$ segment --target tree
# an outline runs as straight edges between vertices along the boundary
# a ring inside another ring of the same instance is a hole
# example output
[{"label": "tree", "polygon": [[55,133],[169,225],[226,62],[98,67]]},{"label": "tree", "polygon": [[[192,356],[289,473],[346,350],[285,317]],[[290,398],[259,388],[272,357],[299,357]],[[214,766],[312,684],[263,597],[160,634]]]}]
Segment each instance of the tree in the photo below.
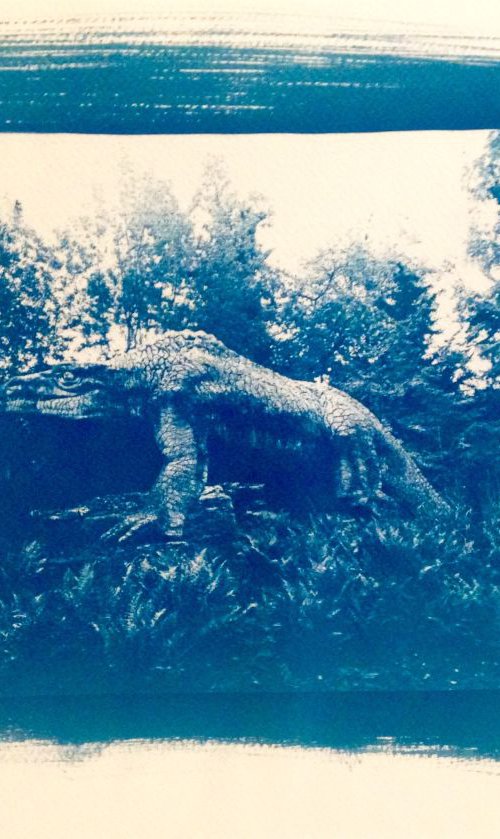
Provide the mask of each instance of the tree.
[{"label": "tree", "polygon": [[498,496],[500,489],[500,470],[498,456],[500,441],[500,211],[500,131],[490,134],[487,151],[477,165],[474,193],[480,200],[480,225],[473,230],[468,251],[492,282],[485,294],[462,290],[460,305],[461,316],[467,336],[469,359],[467,400],[463,408],[468,421],[460,437],[461,454],[467,484],[471,489],[471,502],[486,522],[498,520]]},{"label": "tree", "polygon": [[481,203],[481,210],[487,210],[487,219],[473,229],[468,251],[473,259],[477,260],[491,281],[491,285],[486,294],[462,293],[462,315],[469,325],[469,341],[476,356],[487,362],[482,378],[482,385],[498,387],[500,382],[499,375],[500,355],[499,351],[500,333],[500,131],[495,131],[490,134],[487,151],[478,162],[476,169],[476,180],[472,190]]},{"label": "tree", "polygon": [[53,279],[53,294],[59,304],[59,315],[56,326],[58,334],[66,349],[68,355],[72,357],[81,352],[88,355],[89,351],[106,355],[114,322],[113,309],[113,302],[106,263],[106,240],[109,233],[108,220],[102,216],[95,219],[82,218],[71,232],[67,231],[60,233],[59,240],[55,249],[58,269]]},{"label": "tree", "polygon": [[197,241],[194,282],[195,306],[193,321],[199,328],[216,335],[231,348],[261,363],[269,362],[272,341],[268,329],[274,313],[273,288],[277,278],[268,261],[269,254],[259,242],[259,230],[268,217],[256,198],[240,199],[232,191],[225,175],[217,165],[212,165],[206,172],[204,182],[195,204],[195,214],[201,215],[203,222]]},{"label": "tree", "polygon": [[24,222],[21,204],[15,203],[11,219],[0,224],[0,366],[7,370],[28,368],[49,358],[58,358],[62,349],[55,327],[58,305],[52,294],[52,280],[56,265],[53,252]]},{"label": "tree", "polygon": [[133,347],[140,338],[140,330],[182,328],[188,320],[188,311],[192,305],[191,294],[195,249],[193,229],[190,219],[180,209],[168,186],[163,183],[149,180],[144,184],[128,184],[125,211],[113,231],[114,260],[110,275],[110,285],[114,306],[114,321],[125,328],[126,349]]},{"label": "tree", "polygon": [[493,280],[500,280],[498,273],[500,262],[500,131],[493,131],[490,135],[486,152],[478,162],[476,168],[472,191],[476,198],[480,199],[480,218],[472,232],[469,244],[469,253],[472,258],[478,261],[486,275]]},{"label": "tree", "polygon": [[487,366],[482,375],[482,384],[496,389],[500,388],[500,281],[496,281],[491,287],[487,294],[481,294],[469,295],[466,305],[468,311],[469,333],[469,343],[486,362]]},{"label": "tree", "polygon": [[348,389],[374,406],[381,393],[385,401],[405,397],[421,373],[421,359],[428,354],[431,336],[435,330],[437,298],[426,271],[420,268],[408,266],[397,258],[377,259],[361,245],[353,245],[343,251],[326,251],[319,254],[300,283],[291,289],[282,312],[282,324],[288,339],[281,342],[283,363],[295,372],[308,378],[327,377],[331,383]]},{"label": "tree", "polygon": [[62,313],[59,330],[74,351],[96,349],[105,355],[112,345],[116,349],[118,332],[123,337],[122,348],[131,349],[147,335],[167,329],[194,328],[214,333],[230,347],[258,361],[269,361],[272,340],[268,330],[273,315],[273,288],[277,274],[269,267],[268,254],[259,243],[258,233],[267,216],[254,198],[240,199],[231,190],[228,182],[219,169],[210,168],[190,213],[182,211],[166,184],[149,179],[142,183],[129,178],[122,198],[120,215],[111,217],[102,213],[94,220],[82,219],[78,228],[61,236],[57,253],[61,268],[56,281],[56,294]]},{"label": "tree", "polygon": [[439,485],[445,475],[444,465],[453,455],[453,445],[450,433],[457,416],[455,407],[462,397],[459,385],[459,369],[464,360],[460,352],[445,343],[437,350],[433,345],[438,333],[437,316],[438,297],[428,272],[416,266],[409,266],[397,258],[377,259],[362,246],[354,245],[342,252],[325,251],[309,267],[310,274],[290,293],[282,314],[283,340],[278,343],[277,362],[280,369],[298,378],[325,378],[333,385],[344,389],[386,420]]},{"label": "tree", "polygon": [[60,327],[73,335],[73,346],[76,350],[94,348],[105,354],[118,343],[118,334],[122,333],[124,349],[130,349],[138,343],[145,331],[185,327],[191,302],[190,288],[195,248],[191,221],[179,208],[167,185],[149,180],[141,184],[128,179],[121,203],[122,210],[119,216],[101,213],[95,220],[82,219],[78,228],[61,236],[58,253],[63,271],[59,279],[58,294],[65,303],[65,323]]},{"label": "tree", "polygon": [[386,346],[389,319],[378,304],[384,293],[389,300],[392,293],[391,271],[382,263],[376,261],[362,246],[353,246],[344,251],[327,250],[320,253],[309,265],[305,276],[285,292],[281,316],[283,334],[277,354],[278,363],[294,374],[307,378],[325,377],[340,387],[348,380],[353,388],[363,377],[361,371],[383,352]]}]

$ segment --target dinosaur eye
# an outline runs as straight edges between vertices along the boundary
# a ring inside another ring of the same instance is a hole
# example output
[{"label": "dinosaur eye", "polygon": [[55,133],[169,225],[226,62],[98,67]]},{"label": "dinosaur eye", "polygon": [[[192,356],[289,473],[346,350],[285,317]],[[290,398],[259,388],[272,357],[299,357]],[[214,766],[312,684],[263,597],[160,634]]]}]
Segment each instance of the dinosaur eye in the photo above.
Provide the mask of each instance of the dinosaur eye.
[{"label": "dinosaur eye", "polygon": [[73,372],[69,371],[65,371],[60,377],[59,380],[61,384],[66,385],[74,383],[77,379],[78,378]]}]

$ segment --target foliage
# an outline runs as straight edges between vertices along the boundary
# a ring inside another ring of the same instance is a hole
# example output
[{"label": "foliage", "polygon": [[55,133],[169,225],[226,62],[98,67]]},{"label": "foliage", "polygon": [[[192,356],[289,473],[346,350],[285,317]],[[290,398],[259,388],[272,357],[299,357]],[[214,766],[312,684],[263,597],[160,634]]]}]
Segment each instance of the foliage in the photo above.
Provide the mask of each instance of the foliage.
[{"label": "foliage", "polygon": [[479,162],[477,182],[475,188],[476,194],[491,211],[492,222],[474,230],[469,249],[471,256],[478,261],[483,270],[492,281],[489,289],[486,294],[462,294],[462,314],[469,326],[468,343],[478,356],[487,362],[484,378],[487,386],[499,387],[500,300],[500,131],[491,132],[488,150]]},{"label": "foliage", "polygon": [[500,200],[500,131],[493,131],[490,136],[487,150],[479,161],[476,168],[473,186],[473,192],[483,203],[483,209],[489,210],[487,220],[483,219],[474,230],[469,243],[469,253],[474,259],[478,260],[486,274],[492,278],[498,280],[498,268],[500,264],[500,216],[499,212]]},{"label": "foliage", "polygon": [[[498,499],[500,495],[500,468],[498,454],[500,435],[500,215],[500,132],[491,132],[487,152],[479,162],[476,175],[475,195],[480,199],[480,210],[487,209],[487,222],[483,221],[473,232],[469,248],[470,256],[476,260],[490,281],[489,288],[482,294],[462,289],[459,302],[460,315],[466,339],[466,350],[470,363],[466,377],[467,397],[462,406],[463,420],[458,440],[466,502],[479,518],[494,523],[498,516]],[[481,475],[479,487],[477,483],[477,475]]]},{"label": "foliage", "polygon": [[438,296],[428,272],[418,267],[405,265],[399,258],[375,259],[363,246],[353,246],[343,252],[328,251],[321,253],[300,285],[290,292],[283,313],[282,326],[285,337],[278,345],[276,359],[281,370],[298,378],[322,378],[350,393],[387,421],[438,485],[446,475],[445,491],[451,489],[447,468],[456,455],[450,443],[450,431],[460,417],[459,405],[462,400],[458,371],[466,362],[461,352],[450,346],[434,346],[439,333],[437,322]]},{"label": "foliage", "polygon": [[139,184],[130,178],[121,202],[121,211],[111,219],[104,214],[96,220],[82,220],[78,231],[61,235],[57,252],[62,269],[55,285],[65,320],[59,331],[70,336],[75,351],[96,347],[105,355],[110,351],[118,333],[122,333],[124,349],[130,349],[150,334],[167,329],[196,328],[215,333],[232,348],[264,362],[268,357],[270,340],[266,327],[272,313],[272,271],[267,262],[267,254],[258,244],[258,229],[266,217],[253,200],[242,201],[234,194],[218,169],[209,168],[202,188],[190,213],[182,211],[166,183],[149,181]]},{"label": "foliage", "polygon": [[54,266],[53,255],[32,230],[24,225],[21,205],[16,202],[11,220],[0,223],[0,367],[7,370],[25,368],[42,361],[48,356],[57,357],[61,344],[55,326],[58,308],[52,292],[51,280]]},{"label": "foliage", "polygon": [[205,180],[195,205],[195,210],[203,220],[202,228],[197,240],[196,265],[194,279],[195,316],[196,326],[217,336],[232,349],[262,363],[269,363],[270,337],[266,327],[274,320],[273,292],[275,273],[268,263],[268,254],[258,242],[259,227],[266,222],[266,212],[259,207],[257,199],[242,201],[234,194],[222,172],[216,167],[212,167],[206,173]]},{"label": "foliage", "polygon": [[141,189],[131,180],[121,202],[121,212],[112,220],[103,213],[96,220],[82,219],[78,230],[61,235],[58,252],[62,270],[58,285],[59,298],[64,302],[65,322],[60,328],[74,335],[73,347],[75,351],[96,347],[107,355],[117,331],[123,333],[125,350],[136,345],[144,332],[151,329],[182,328],[185,324],[184,310],[189,302],[187,298],[195,249],[192,227],[189,220],[180,210],[167,185],[160,183],[145,183]]},{"label": "foliage", "polygon": [[500,281],[496,281],[491,287],[487,294],[470,296],[468,302],[469,309],[468,316],[470,345],[485,359],[488,365],[484,377],[486,385],[498,389],[500,385]]},{"label": "foliage", "polygon": [[[479,556],[462,525],[435,525],[422,533],[414,522],[360,520],[346,514],[321,515],[301,521],[287,512],[240,510],[237,528],[229,539],[198,532],[189,546],[147,545],[108,547],[98,542],[89,548],[52,551],[44,540],[26,540],[20,552],[7,556],[3,566],[0,618],[4,671],[27,691],[40,679],[53,690],[68,690],[86,673],[91,691],[97,683],[107,690],[239,690],[253,688],[274,690],[368,688],[391,689],[417,688],[438,689],[498,686],[499,569],[492,564],[495,547],[490,540]],[[22,669],[27,659],[31,662],[28,673]]]}]

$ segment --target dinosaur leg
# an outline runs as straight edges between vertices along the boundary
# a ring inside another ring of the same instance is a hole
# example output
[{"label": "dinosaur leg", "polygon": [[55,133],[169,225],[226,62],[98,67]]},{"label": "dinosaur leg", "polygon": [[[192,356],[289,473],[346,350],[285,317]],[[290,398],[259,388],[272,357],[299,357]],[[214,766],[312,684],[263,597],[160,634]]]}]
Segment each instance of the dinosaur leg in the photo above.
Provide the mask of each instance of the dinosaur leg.
[{"label": "dinosaur leg", "polygon": [[345,499],[351,503],[363,506],[370,506],[372,501],[380,496],[381,490],[381,475],[380,462],[371,434],[361,433],[345,439],[345,447],[340,456],[338,472],[338,479],[339,497]]},{"label": "dinosaur leg", "polygon": [[129,515],[104,534],[104,539],[122,542],[138,536],[142,538],[161,532],[170,539],[178,540],[182,536],[186,513],[191,503],[199,497],[206,482],[206,454],[204,442],[199,436],[195,436],[192,426],[172,405],[161,410],[156,425],[156,440],[166,462],[159,475],[152,489],[148,494],[143,509]]},{"label": "dinosaur leg", "polygon": [[381,462],[377,452],[374,439],[372,434],[363,432],[357,440],[356,445],[356,454],[355,454],[357,466],[358,486],[361,502],[371,506],[376,499],[381,497],[382,483],[382,477]]},{"label": "dinosaur leg", "polygon": [[206,462],[206,447],[204,441],[197,435],[195,436],[192,426],[173,406],[169,406],[161,411],[156,430],[156,440],[167,462],[161,471],[151,494],[158,511],[159,519],[166,533],[170,535],[182,535],[186,514],[191,503],[199,497],[206,482],[207,471]]}]

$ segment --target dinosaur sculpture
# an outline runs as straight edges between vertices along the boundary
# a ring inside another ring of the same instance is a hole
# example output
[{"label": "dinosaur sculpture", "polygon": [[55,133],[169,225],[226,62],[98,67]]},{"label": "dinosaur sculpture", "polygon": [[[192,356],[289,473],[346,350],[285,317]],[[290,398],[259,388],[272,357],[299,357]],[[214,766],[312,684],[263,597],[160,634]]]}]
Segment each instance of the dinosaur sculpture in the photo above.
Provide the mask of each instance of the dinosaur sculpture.
[{"label": "dinosaur sculpture", "polygon": [[128,516],[107,535],[122,540],[154,522],[172,540],[182,536],[187,511],[199,497],[207,481],[207,437],[213,424],[229,426],[243,417],[258,436],[262,430],[268,445],[300,446],[302,440],[335,452],[334,459],[324,458],[324,470],[336,464],[330,477],[332,494],[351,495],[368,504],[369,497],[392,497],[401,501],[414,512],[426,511],[433,515],[446,509],[446,504],[428,482],[407,452],[388,430],[367,408],[340,390],[323,384],[291,379],[256,364],[234,352],[210,334],[188,331],[169,331],[154,342],[114,358],[110,363],[82,365],[61,364],[13,378],[4,385],[0,403],[2,411],[25,414],[36,413],[74,419],[120,416],[142,416],[151,421],[165,463],[146,501],[144,512]]}]

